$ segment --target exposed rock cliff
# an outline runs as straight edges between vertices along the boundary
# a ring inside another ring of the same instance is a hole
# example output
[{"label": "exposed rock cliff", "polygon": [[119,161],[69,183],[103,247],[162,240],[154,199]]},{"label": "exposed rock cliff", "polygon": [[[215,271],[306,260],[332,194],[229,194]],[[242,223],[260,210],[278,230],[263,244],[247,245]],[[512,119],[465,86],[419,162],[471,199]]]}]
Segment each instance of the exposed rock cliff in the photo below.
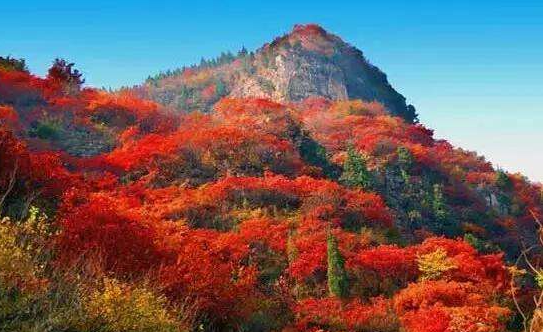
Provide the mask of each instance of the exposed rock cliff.
[{"label": "exposed rock cliff", "polygon": [[336,100],[354,99],[375,100],[381,102],[394,114],[399,115],[412,122],[416,117],[414,106],[406,105],[406,99],[390,85],[385,74],[366,60],[362,52],[316,25],[296,25],[290,34],[275,39],[271,44],[266,44],[254,53],[241,52],[230,59],[220,58],[214,61],[204,62],[200,66],[179,70],[151,78],[138,90],[143,96],[185,111],[198,110],[208,111],[219,98],[228,95],[239,97],[263,97],[282,102],[299,101],[311,96],[320,96]]}]

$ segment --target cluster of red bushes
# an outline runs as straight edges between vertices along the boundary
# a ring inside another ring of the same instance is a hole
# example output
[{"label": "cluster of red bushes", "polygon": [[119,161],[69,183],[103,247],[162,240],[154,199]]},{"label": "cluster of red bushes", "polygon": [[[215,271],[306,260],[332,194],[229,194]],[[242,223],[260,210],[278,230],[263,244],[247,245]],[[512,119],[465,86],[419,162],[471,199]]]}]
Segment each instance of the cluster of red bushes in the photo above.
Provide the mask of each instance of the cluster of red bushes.
[{"label": "cluster of red bushes", "polygon": [[[497,181],[496,172],[482,158],[433,139],[431,130],[388,115],[380,104],[355,101],[337,102],[315,99],[287,106],[264,100],[224,99],[215,106],[215,113],[175,116],[155,104],[126,94],[113,94],[87,88],[65,90],[63,80],[48,78],[42,79],[25,72],[0,70],[0,199],[5,210],[22,213],[20,201],[29,205],[45,201],[60,230],[53,244],[57,253],[55,260],[58,269],[95,259],[103,270],[122,280],[152,279],[173,302],[191,301],[201,320],[230,327],[256,323],[256,316],[279,321],[289,317],[280,329],[304,331],[396,331],[402,326],[407,332],[502,331],[512,314],[508,289],[510,278],[501,253],[483,254],[463,240],[438,237],[424,229],[421,243],[395,234],[398,211],[386,206],[387,199],[375,190],[343,185],[339,178],[327,177],[321,166],[309,160],[301,149],[303,140],[312,139],[326,149],[332,163],[342,167],[349,145],[365,156],[371,170],[397,162],[399,146],[407,149],[414,157],[412,176],[422,176],[427,169],[446,179],[445,195],[470,201],[471,206],[481,208],[480,188],[496,194],[504,192],[515,204],[515,213],[497,214],[493,222],[502,225],[511,220],[510,231],[521,237],[522,233],[516,229],[528,223],[530,213],[541,215],[541,188],[516,175],[506,175],[505,185]],[[34,124],[52,116],[60,122],[63,131],[82,126],[90,131],[105,130],[116,139],[111,150],[83,157],[62,151],[51,137],[30,135]],[[329,296],[327,281],[329,237],[336,238],[350,288],[344,298]],[[313,33],[310,26],[302,33]]]}]

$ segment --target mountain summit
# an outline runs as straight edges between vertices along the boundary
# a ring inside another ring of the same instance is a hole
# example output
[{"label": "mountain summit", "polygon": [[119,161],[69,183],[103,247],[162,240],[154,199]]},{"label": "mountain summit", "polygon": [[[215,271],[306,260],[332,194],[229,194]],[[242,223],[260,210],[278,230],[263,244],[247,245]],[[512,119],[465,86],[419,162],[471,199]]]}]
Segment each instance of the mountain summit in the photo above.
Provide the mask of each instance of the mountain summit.
[{"label": "mountain summit", "polygon": [[368,62],[361,51],[315,24],[307,25],[295,25],[291,32],[263,46],[255,52],[247,52],[244,48],[236,55],[225,53],[213,60],[202,60],[200,65],[166,72],[150,78],[142,86],[135,88],[142,96],[184,111],[200,110],[207,111],[222,97],[258,97],[271,99],[280,102],[297,102],[312,96],[319,96],[334,100],[360,99],[370,101],[378,101],[384,104],[391,113],[412,121],[416,119],[415,107],[406,104],[406,99],[390,85],[385,74],[378,68]]}]

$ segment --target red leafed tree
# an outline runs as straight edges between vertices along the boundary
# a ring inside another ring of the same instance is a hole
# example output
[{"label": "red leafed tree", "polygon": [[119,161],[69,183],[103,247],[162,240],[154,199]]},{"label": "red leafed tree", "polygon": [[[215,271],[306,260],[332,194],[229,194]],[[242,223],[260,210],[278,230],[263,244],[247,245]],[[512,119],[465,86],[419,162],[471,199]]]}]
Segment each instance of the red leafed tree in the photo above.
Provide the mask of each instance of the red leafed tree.
[{"label": "red leafed tree", "polygon": [[160,269],[159,281],[168,296],[182,301],[187,299],[195,303],[200,314],[206,315],[220,324],[231,322],[237,319],[247,317],[254,309],[254,301],[259,294],[255,288],[257,271],[253,266],[247,266],[243,264],[243,258],[248,256],[248,246],[210,230],[197,230],[175,235],[177,245],[172,246],[176,256],[171,264],[166,265]]},{"label": "red leafed tree", "polygon": [[60,216],[60,223],[62,230],[56,242],[61,254],[58,260],[62,263],[81,263],[80,259],[87,256],[98,260],[106,271],[111,271],[123,275],[139,274],[146,271],[153,266],[159,266],[161,261],[161,253],[155,245],[155,240],[158,235],[150,223],[146,223],[142,217],[127,210],[119,209],[119,202],[104,196],[89,197],[87,202],[74,206],[70,204],[62,207],[63,211]]},{"label": "red leafed tree", "polygon": [[447,332],[450,324],[450,317],[446,310],[439,306],[434,306],[434,307],[406,313],[402,318],[402,324],[406,329],[407,332]]},{"label": "red leafed tree", "polygon": [[332,298],[317,299],[315,298],[309,298],[299,302],[294,309],[296,316],[296,327],[298,331],[307,331],[311,326],[330,331],[360,331],[369,330],[392,329],[397,325],[394,317],[390,315],[388,301],[382,298],[374,298],[368,303],[361,303],[358,299],[347,303],[342,303],[340,299]]}]

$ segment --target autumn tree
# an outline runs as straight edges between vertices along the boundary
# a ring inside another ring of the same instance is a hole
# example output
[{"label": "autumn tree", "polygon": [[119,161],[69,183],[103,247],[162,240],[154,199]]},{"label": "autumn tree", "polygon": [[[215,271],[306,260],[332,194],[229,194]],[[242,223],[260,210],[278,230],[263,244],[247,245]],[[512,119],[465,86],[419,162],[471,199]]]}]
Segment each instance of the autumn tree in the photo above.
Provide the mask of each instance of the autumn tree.
[{"label": "autumn tree", "polygon": [[446,252],[443,249],[439,248],[435,251],[427,254],[420,255],[417,260],[419,270],[421,274],[420,277],[421,280],[435,280],[440,278],[448,271],[452,269],[456,268],[454,262],[448,257]]}]

